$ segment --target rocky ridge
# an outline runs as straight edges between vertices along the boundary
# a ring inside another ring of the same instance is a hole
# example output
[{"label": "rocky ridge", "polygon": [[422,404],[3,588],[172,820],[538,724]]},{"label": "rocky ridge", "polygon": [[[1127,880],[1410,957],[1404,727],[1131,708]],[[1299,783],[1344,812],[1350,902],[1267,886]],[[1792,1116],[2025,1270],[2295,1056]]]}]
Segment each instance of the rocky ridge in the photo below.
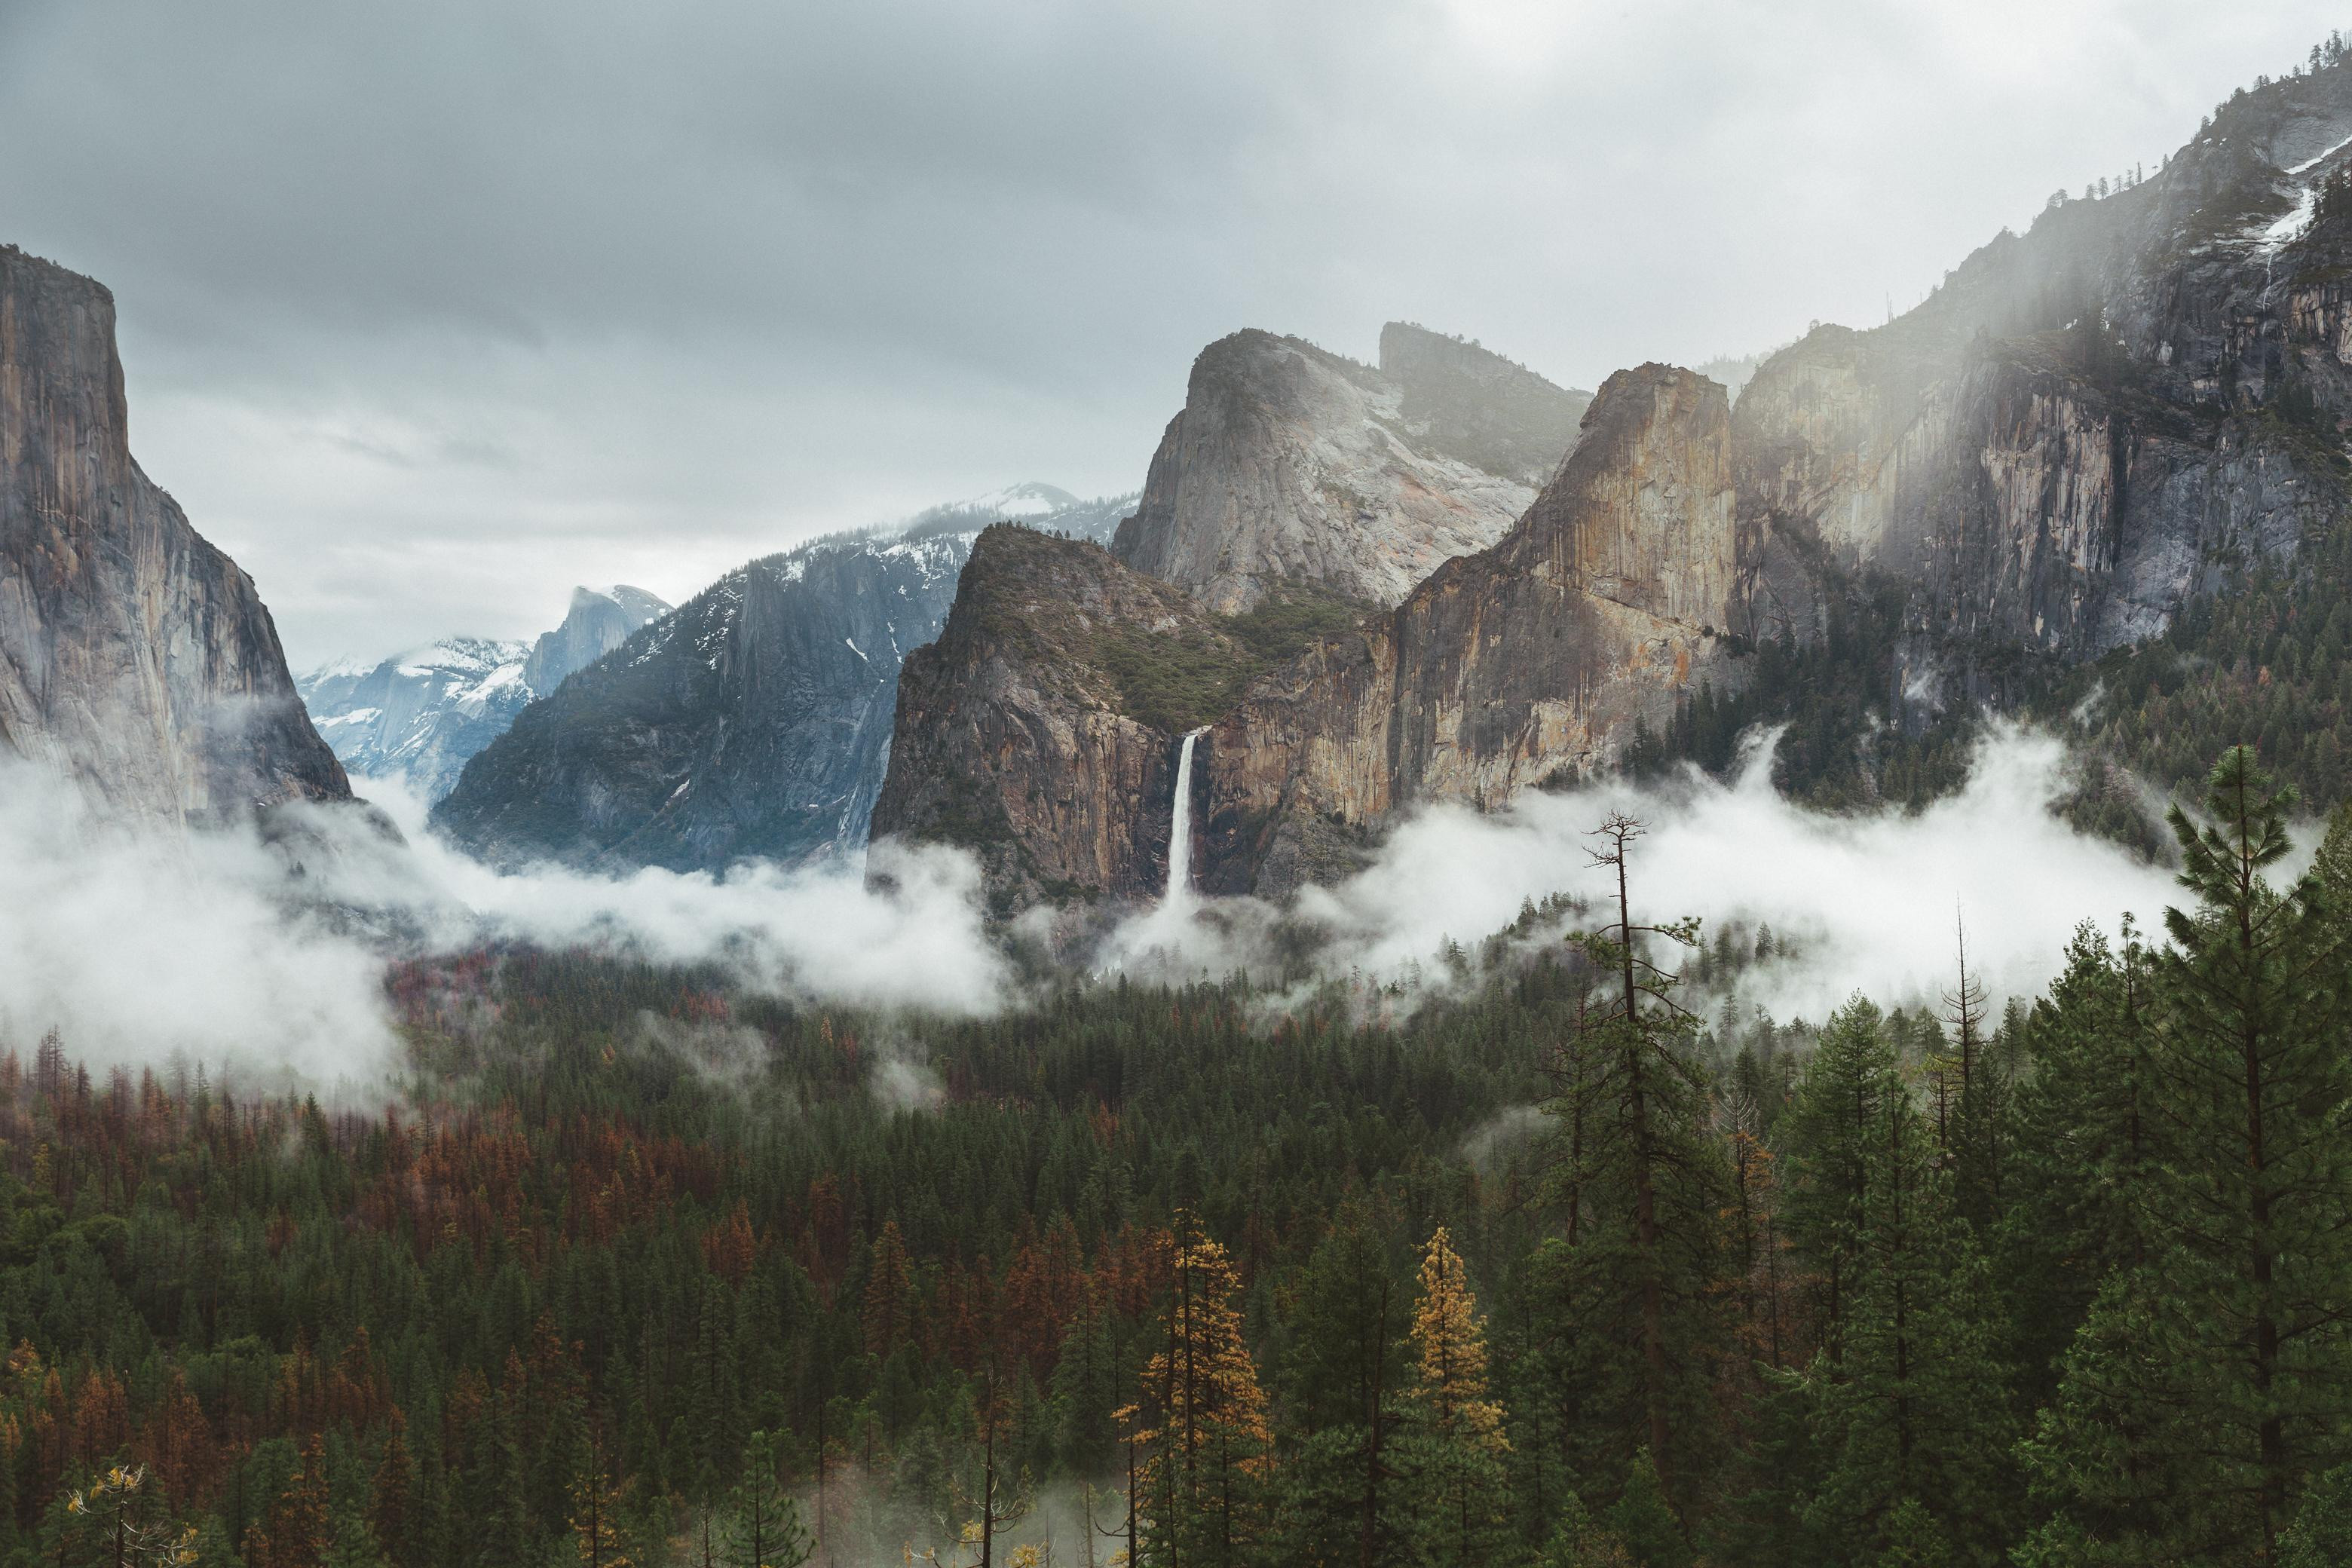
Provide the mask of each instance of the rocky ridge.
[{"label": "rocky ridge", "polygon": [[1127,498],[1083,502],[1048,486],[1029,485],[978,500],[931,509],[905,528],[830,537],[740,567],[521,710],[509,729],[469,762],[431,820],[457,845],[499,863],[552,860],[616,870],[642,865],[714,871],[748,857],[794,864],[862,852],[889,752],[901,662],[938,635],[974,538],[1000,510],[1063,533],[1108,535]]},{"label": "rocky ridge", "polygon": [[[1359,632],[1326,638],[1254,684],[1202,740],[1196,765],[1201,881],[1214,890],[1278,892],[1349,869],[1400,809],[1436,800],[1497,807],[1522,789],[1614,766],[1634,736],[1675,715],[1701,685],[1741,694],[1761,643],[1817,645],[1850,599],[1893,595],[1900,630],[1891,647],[1855,650],[1879,696],[1865,728],[1889,738],[2032,692],[2069,668],[2164,636],[2183,610],[2258,562],[2288,562],[2352,506],[2344,431],[2352,389],[2352,71],[2337,65],[2241,95],[2154,177],[2050,206],[2026,235],[2004,235],[1967,259],[1921,307],[1877,330],[1819,329],[1760,365],[1736,404],[1693,374],[1651,365],[1611,378],[1561,471],[1497,543],[1444,563]],[[1369,374],[1290,341],[1244,333],[1211,347],[1117,548],[1124,560],[1229,610],[1286,578],[1346,583],[1380,600],[1412,558],[1391,530],[1368,555],[1356,509],[1329,505],[1333,470],[1396,476],[1405,402],[1367,415],[1379,390]],[[1067,815],[1110,841],[1171,817],[1170,802],[1106,798]],[[1294,433],[1339,425],[1370,437],[1320,469],[1300,461]],[[1061,864],[1049,813],[1009,819],[1018,858]],[[1018,763],[971,759],[991,789],[1019,796]],[[915,713],[954,711],[965,695],[934,680]],[[1809,696],[1759,691],[1757,718]],[[1087,894],[1125,887],[1079,879]]]},{"label": "rocky ridge", "polygon": [[296,687],[314,723],[352,774],[365,778],[399,777],[431,804],[453,789],[466,762],[506,731],[527,704],[553,691],[569,675],[614,647],[670,606],[645,590],[623,585],[608,589],[575,588],[564,621],[532,642],[453,637],[366,666],[344,660],[299,677]]}]

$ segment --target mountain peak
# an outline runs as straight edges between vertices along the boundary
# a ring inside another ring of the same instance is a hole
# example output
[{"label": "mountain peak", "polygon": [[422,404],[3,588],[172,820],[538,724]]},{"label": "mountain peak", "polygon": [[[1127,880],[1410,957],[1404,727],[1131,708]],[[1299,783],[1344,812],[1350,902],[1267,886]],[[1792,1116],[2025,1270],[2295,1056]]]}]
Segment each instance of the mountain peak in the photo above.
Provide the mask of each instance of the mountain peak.
[{"label": "mountain peak", "polygon": [[1129,565],[1189,589],[1221,612],[1248,609],[1283,583],[1307,584],[1353,600],[1392,605],[1440,563],[1494,544],[1523,511],[1570,447],[1590,395],[1559,388],[1485,349],[1401,322],[1382,330],[1382,363],[1375,369],[1299,340],[1250,328],[1210,343],[1193,363],[1184,407],[1171,423],[1153,458],[1138,513],[1122,524],[1113,548]]}]

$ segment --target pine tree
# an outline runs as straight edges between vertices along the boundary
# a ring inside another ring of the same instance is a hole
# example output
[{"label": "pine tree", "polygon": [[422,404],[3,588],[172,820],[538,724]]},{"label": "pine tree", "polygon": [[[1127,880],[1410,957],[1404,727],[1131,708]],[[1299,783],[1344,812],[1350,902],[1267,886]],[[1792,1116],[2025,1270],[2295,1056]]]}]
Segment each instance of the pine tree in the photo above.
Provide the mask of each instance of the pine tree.
[{"label": "pine tree", "polygon": [[631,1561],[622,1544],[620,1488],[613,1480],[600,1436],[591,1434],[570,1489],[570,1509],[567,1518],[574,1554],[582,1568],[630,1568]]},{"label": "pine tree", "polygon": [[1423,1525],[1424,1561],[1462,1568],[1493,1560],[1499,1552],[1504,1526],[1502,1459],[1509,1447],[1503,1432],[1503,1410],[1489,1397],[1486,1338],[1460,1257],[1442,1225],[1432,1237],[1419,1271],[1420,1297],[1415,1306],[1411,1333],[1414,1376],[1410,1393],[1413,1426],[1403,1447],[1413,1482],[1414,1513]]},{"label": "pine tree", "polygon": [[78,1538],[88,1554],[83,1560],[114,1568],[186,1568],[196,1562],[197,1530],[179,1524],[168,1518],[144,1468],[116,1465],[93,1477],[87,1487],[73,1489],[63,1509],[73,1528],[59,1531],[57,1560],[62,1562],[68,1544]]},{"label": "pine tree", "polygon": [[862,1324],[868,1353],[886,1359],[906,1342],[911,1331],[914,1296],[908,1252],[896,1220],[886,1220],[873,1245],[862,1309]]},{"label": "pine tree", "polygon": [[1637,1447],[1647,1447],[1670,1489],[1712,1467],[1723,1428],[1713,1416],[1722,1354],[1734,1335],[1726,1217],[1728,1206],[1724,1150],[1706,1124],[1705,1078],[1692,1059],[1697,1021],[1674,999],[1678,975],[1649,957],[1650,945],[1696,946],[1696,921],[1647,925],[1633,921],[1628,862],[1643,825],[1617,815],[1597,830],[1593,863],[1612,874],[1614,921],[1577,940],[1577,950],[1596,1005],[1585,1011],[1570,1053],[1580,1065],[1546,1109],[1577,1134],[1562,1180],[1570,1194],[1573,1240],[1549,1242],[1536,1265],[1546,1280],[1547,1399],[1575,1413],[1576,1467],[1622,1466]]},{"label": "pine tree", "polygon": [[369,1519],[375,1538],[396,1568],[420,1568],[422,1538],[415,1521],[415,1468],[405,1441],[405,1422],[395,1406],[391,1415],[388,1432],[373,1479]]},{"label": "pine tree", "polygon": [[985,1355],[971,1405],[972,1460],[971,1482],[959,1488],[956,1510],[961,1524],[961,1535],[978,1568],[995,1568],[998,1538],[1027,1515],[1034,1503],[1029,1476],[1013,1465],[1012,1436],[1018,1426],[1011,1404],[1000,1384],[994,1349]]},{"label": "pine tree", "polygon": [[1682,1527],[1647,1448],[1637,1451],[1616,1503],[1608,1511],[1605,1521],[1610,1536],[1622,1544],[1626,1556],[1640,1568],[1687,1568],[1693,1558]]},{"label": "pine tree", "polygon": [[2149,955],[2127,920],[2118,947],[2086,922],[2069,944],[2067,966],[2028,1020],[2034,1069],[2018,1091],[2018,1149],[2011,1205],[1994,1243],[2011,1307],[2016,1363],[2028,1408],[2042,1406],[2054,1394],[2062,1359],[2105,1281],[2116,1270],[2144,1264],[2148,1247],[2143,1217],[2156,1146],[2149,1084]]},{"label": "pine tree", "polygon": [[1987,996],[1980,977],[1969,970],[1964,926],[1957,933],[1958,977],[1955,988],[1945,994],[1946,1022],[1952,1027],[1951,1054],[1958,1073],[1948,1143],[1957,1205],[1980,1238],[1990,1237],[2003,1211],[2014,1131],[2012,1124],[2013,1087],[2007,1052],[1989,1024]]},{"label": "pine tree", "polygon": [[2279,891],[2264,875],[2286,855],[2292,792],[2275,787],[2245,747],[2227,752],[2209,781],[2206,826],[2171,813],[2195,909],[2167,910],[2171,946],[2156,960],[2148,1083],[2154,1147],[2143,1219],[2148,1260],[2115,1277],[2069,1354],[2061,1388],[2028,1455],[2061,1517],[2037,1539],[2045,1559],[2135,1563],[2200,1557],[2272,1560],[2310,1479],[2347,1457],[2342,1412],[2352,1391],[2352,1128],[2345,1124],[2352,1072],[2331,1003],[2346,965],[2346,921],[2320,869]]},{"label": "pine tree", "polygon": [[1882,1120],[1888,1097],[1904,1093],[1884,1016],[1875,1005],[1856,995],[1830,1018],[1798,1082],[1791,1103],[1778,1130],[1787,1154],[1782,1226],[1811,1281],[1812,1340],[1836,1360],[1861,1272],[1857,1252],[1873,1147],[1872,1131]]},{"label": "pine tree", "polygon": [[1878,1109],[1866,1133],[1861,1190],[1847,1238],[1853,1281],[1841,1334],[1813,1367],[1816,1436],[1829,1467],[1806,1513],[1811,1530],[1852,1564],[1868,1565],[1896,1544],[1894,1527],[1908,1504],[1927,1510],[1946,1539],[1961,1543],[1966,1562],[1995,1562],[2011,1488],[2004,1463],[2011,1443],[1998,1317],[1987,1270],[1953,1197],[1951,1173],[1941,1167],[1930,1130],[1917,1104],[1889,1068],[1873,1097]]},{"label": "pine tree", "polygon": [[1228,1568],[1249,1560],[1256,1544],[1261,1494],[1271,1441],[1265,1400],[1234,1301],[1239,1282],[1223,1247],[1203,1234],[1191,1214],[1180,1214],[1170,1261],[1168,1297],[1157,1346],[1145,1370],[1145,1386],[1153,1405],[1147,1415],[1138,1412],[1137,1441],[1148,1455],[1139,1482],[1147,1508],[1143,1547],[1148,1560],[1171,1567]]},{"label": "pine tree", "polygon": [[801,1519],[799,1504],[785,1493],[780,1479],[782,1457],[777,1437],[763,1430],[751,1433],[745,1442],[743,1470],[727,1497],[720,1535],[720,1560],[730,1568],[797,1568],[810,1560],[814,1544]]},{"label": "pine tree", "polygon": [[258,1533],[258,1543],[249,1538],[247,1548],[256,1568],[320,1568],[330,1539],[329,1498],[322,1445],[315,1435],[302,1446],[299,1468],[281,1494],[270,1507]]},{"label": "pine tree", "polygon": [[2352,1467],[2340,1467],[2315,1480],[2299,1504],[2294,1522],[2281,1539],[2278,1568],[2337,1568],[2352,1560]]},{"label": "pine tree", "polygon": [[1297,1436],[1285,1455],[1277,1530],[1282,1558],[1301,1563],[1373,1565],[1395,1562],[1406,1548],[1409,1500],[1398,1485],[1396,1445],[1404,1419],[1403,1345],[1408,1304],[1381,1238],[1360,1205],[1350,1204],[1306,1263],[1288,1314],[1277,1383],[1286,1428]]}]

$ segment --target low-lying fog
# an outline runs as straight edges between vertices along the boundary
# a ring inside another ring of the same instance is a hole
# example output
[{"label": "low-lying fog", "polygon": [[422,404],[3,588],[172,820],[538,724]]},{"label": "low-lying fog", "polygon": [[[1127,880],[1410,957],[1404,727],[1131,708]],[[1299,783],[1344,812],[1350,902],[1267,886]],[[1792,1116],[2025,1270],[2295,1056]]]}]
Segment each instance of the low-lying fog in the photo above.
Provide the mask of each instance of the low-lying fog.
[{"label": "low-lying fog", "polygon": [[[202,835],[184,844],[100,823],[63,787],[22,766],[0,775],[0,859],[15,894],[0,903],[0,1038],[22,1050],[55,1026],[74,1053],[97,1060],[161,1061],[173,1055],[286,1069],[323,1085],[365,1082],[391,1060],[393,1035],[380,981],[386,961],[509,938],[550,946],[590,944],[663,961],[716,961],[753,988],[831,1001],[972,1013],[1020,1005],[1013,965],[982,921],[977,868],[959,852],[880,848],[895,873],[891,891],[870,889],[860,868],[745,867],[719,877],[651,870],[608,878],[549,866],[503,873],[454,853],[425,831],[423,804],[376,780],[359,784],[400,826],[404,845],[350,809],[302,810],[299,832],[272,847],[252,831]],[[1646,823],[1631,864],[1637,918],[1768,923],[1799,953],[1743,975],[1742,1001],[1815,1021],[1857,989],[1890,1004],[1933,996],[1951,985],[1956,921],[1965,919],[1971,962],[1996,997],[2034,994],[2056,973],[2069,932],[2086,917],[2110,929],[2126,910],[2149,925],[2176,891],[2168,872],[2068,829],[2048,808],[2063,788],[2064,752],[2050,736],[1999,726],[1988,731],[1965,789],[1916,815],[1830,816],[1794,806],[1771,790],[1762,745],[1728,784],[1689,773],[1646,786],[1616,783],[1526,797],[1507,812],[1427,809],[1399,826],[1372,867],[1338,886],[1307,891],[1291,918],[1321,932],[1318,963],[1326,973],[1429,982],[1448,938],[1472,947],[1552,893],[1598,899],[1607,886],[1589,864],[1589,830],[1613,810]],[[1271,969],[1265,944],[1278,916],[1255,900],[1205,900],[1138,916],[1109,936],[1090,968],[1156,979]]]}]

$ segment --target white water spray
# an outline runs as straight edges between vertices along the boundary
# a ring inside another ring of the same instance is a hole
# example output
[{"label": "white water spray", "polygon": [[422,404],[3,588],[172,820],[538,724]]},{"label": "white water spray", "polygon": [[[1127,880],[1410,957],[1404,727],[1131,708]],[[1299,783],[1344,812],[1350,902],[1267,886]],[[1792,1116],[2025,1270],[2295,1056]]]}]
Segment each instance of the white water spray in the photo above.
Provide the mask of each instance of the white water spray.
[{"label": "white water spray", "polygon": [[1196,740],[1207,731],[1205,726],[1187,733],[1182,740],[1178,764],[1168,859],[1169,874],[1163,907],[1175,909],[1189,903],[1192,891],[1191,780]]}]

